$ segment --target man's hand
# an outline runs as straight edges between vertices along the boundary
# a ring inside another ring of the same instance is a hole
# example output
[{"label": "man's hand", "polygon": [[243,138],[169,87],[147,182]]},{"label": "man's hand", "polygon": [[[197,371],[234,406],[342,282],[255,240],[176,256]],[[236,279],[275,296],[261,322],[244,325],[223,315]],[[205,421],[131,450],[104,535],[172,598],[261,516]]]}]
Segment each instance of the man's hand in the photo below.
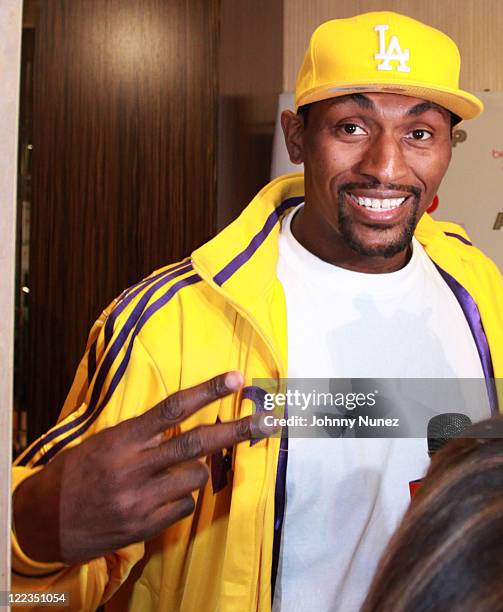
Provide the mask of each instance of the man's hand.
[{"label": "man's hand", "polygon": [[239,389],[244,382],[240,372],[231,372],[216,377],[197,386],[175,393],[139,417],[133,418],[100,432],[74,447],[58,455],[42,470],[24,481],[15,492],[13,507],[16,532],[21,548],[34,560],[49,562],[60,561],[70,565],[92,559],[130,544],[152,538],[173,523],[191,514],[195,506],[192,492],[205,486],[209,476],[208,468],[201,458],[245,440],[264,437],[268,432],[258,415],[211,426],[202,426],[168,439],[164,432],[206,405]]}]

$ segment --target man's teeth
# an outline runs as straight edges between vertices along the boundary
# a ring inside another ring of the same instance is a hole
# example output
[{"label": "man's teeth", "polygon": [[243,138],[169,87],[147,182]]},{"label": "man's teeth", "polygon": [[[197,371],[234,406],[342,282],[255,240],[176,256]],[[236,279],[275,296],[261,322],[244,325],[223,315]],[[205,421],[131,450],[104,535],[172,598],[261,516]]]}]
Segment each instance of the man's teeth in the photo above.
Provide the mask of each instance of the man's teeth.
[{"label": "man's teeth", "polygon": [[376,198],[371,198],[354,196],[353,194],[349,194],[353,201],[362,206],[373,209],[392,209],[396,208],[402,204],[406,199],[406,197],[396,198],[386,198],[382,199]]}]

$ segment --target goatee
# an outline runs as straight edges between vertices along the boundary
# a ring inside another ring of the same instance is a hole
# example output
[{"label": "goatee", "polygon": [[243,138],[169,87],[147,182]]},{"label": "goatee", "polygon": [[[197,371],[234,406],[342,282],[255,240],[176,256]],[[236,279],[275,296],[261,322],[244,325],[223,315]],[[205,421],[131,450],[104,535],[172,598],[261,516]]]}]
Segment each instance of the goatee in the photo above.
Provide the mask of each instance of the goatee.
[{"label": "goatee", "polygon": [[[409,205],[410,211],[405,223],[400,229],[400,234],[376,246],[367,245],[360,239],[354,229],[354,223],[351,217],[345,195],[349,191],[356,188],[372,188],[376,185],[349,184],[340,186],[338,193],[338,224],[341,235],[347,244],[358,254],[366,256],[390,258],[405,250],[410,245],[418,220],[418,216],[420,196],[420,191],[415,187],[407,186],[406,190],[411,193]],[[382,224],[367,224],[366,227],[379,231],[385,232],[397,226]],[[394,185],[387,187],[399,191],[404,191],[403,186]]]}]

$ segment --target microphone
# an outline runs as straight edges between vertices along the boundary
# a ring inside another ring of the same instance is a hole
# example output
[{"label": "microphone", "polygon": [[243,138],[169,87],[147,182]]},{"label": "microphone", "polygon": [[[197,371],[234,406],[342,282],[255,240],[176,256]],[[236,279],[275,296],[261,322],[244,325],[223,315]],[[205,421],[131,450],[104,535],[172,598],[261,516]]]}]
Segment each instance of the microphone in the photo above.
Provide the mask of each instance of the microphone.
[{"label": "microphone", "polygon": [[444,413],[431,418],[427,426],[428,454],[430,458],[439,450],[442,448],[452,439],[460,436],[472,423],[471,419],[466,414],[458,413]]},{"label": "microphone", "polygon": [[[462,413],[442,413],[431,418],[428,423],[427,430],[428,454],[431,459],[435,453],[442,448],[452,439],[460,436],[472,423],[471,419],[466,415]],[[411,498],[416,494],[422,483],[423,478],[409,482],[409,487]]]}]

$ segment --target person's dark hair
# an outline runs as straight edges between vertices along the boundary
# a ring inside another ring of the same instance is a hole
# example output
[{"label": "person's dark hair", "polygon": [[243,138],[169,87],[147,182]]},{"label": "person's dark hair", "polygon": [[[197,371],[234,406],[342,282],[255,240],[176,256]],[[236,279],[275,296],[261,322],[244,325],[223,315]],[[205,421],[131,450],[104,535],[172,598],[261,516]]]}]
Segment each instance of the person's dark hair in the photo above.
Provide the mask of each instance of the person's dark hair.
[{"label": "person's dark hair", "polygon": [[[304,127],[307,127],[308,121],[309,109],[312,104],[309,104],[298,107],[297,114],[301,116],[303,120]],[[462,118],[449,110],[450,115],[451,125],[451,130],[459,123],[462,121]]]},{"label": "person's dark hair", "polygon": [[489,427],[499,438],[466,438],[453,441],[435,455],[422,487],[417,493],[401,524],[391,540],[381,559],[375,576],[361,612],[424,612],[432,610],[455,610],[459,612],[494,612],[503,608],[503,417],[497,417],[476,426],[470,435],[478,435]]}]

